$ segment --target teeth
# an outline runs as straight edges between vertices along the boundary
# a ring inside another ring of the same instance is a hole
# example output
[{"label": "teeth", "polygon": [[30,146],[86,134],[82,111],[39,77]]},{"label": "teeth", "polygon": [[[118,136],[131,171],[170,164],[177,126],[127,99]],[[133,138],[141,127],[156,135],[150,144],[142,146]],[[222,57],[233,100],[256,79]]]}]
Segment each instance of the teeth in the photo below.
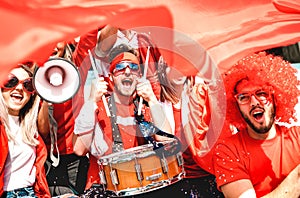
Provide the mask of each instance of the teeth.
[{"label": "teeth", "polygon": [[22,99],[23,97],[23,95],[22,94],[14,93],[10,95],[12,96],[11,97],[19,99]]},{"label": "teeth", "polygon": [[260,108],[256,108],[256,109],[252,111],[252,115],[255,117],[258,116],[262,116],[264,113],[264,109]]},{"label": "teeth", "polygon": [[12,96],[17,97],[22,97],[22,95],[18,94],[12,94]]},{"label": "teeth", "polygon": [[132,84],[132,80],[126,79],[121,82],[124,84],[130,84],[131,85]]}]

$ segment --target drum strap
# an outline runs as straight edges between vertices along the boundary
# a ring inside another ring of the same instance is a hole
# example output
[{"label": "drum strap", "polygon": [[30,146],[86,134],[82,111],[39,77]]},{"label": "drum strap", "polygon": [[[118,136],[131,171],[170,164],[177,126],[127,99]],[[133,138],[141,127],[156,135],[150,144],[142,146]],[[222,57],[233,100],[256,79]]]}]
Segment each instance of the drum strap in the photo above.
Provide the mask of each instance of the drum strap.
[{"label": "drum strap", "polygon": [[[173,155],[181,150],[181,145],[180,141],[177,137],[172,134],[167,133],[159,129],[150,122],[144,120],[144,116],[143,114],[139,115],[137,115],[137,110],[138,104],[136,103],[140,100],[135,100],[134,102],[136,107],[135,110],[135,116],[137,124],[138,125],[140,130],[144,137],[148,142],[149,143],[153,144],[153,150],[160,151],[160,152],[163,150],[167,156],[169,155]],[[111,116],[110,117],[111,124],[112,128],[113,143],[112,148],[113,152],[118,152],[124,150],[123,143],[119,128],[117,122],[116,113],[116,109],[114,98],[112,94],[108,99],[108,104]],[[153,137],[154,134],[164,136],[169,138],[173,138],[177,140],[176,143],[175,147],[174,147],[170,150],[161,149],[164,145],[161,143],[156,142]]]},{"label": "drum strap", "polygon": [[[138,115],[137,111],[135,111],[135,115],[136,121],[140,129],[140,130],[144,137],[148,142],[149,143],[153,145],[153,150],[156,151],[157,154],[161,155],[163,151],[164,155],[170,156],[173,155],[181,150],[181,143],[180,141],[175,135],[167,133],[163,131],[158,128],[152,123],[144,120],[144,116],[141,112],[141,115]],[[161,143],[155,141],[153,137],[153,135],[158,135],[170,138],[172,138],[176,140],[174,145],[173,145],[171,149],[166,150],[165,148],[161,149],[159,149],[163,147],[166,146]]]},{"label": "drum strap", "polygon": [[111,116],[110,117],[110,118],[112,129],[113,143],[112,148],[113,152],[118,152],[122,150],[124,150],[122,139],[119,128],[117,123],[116,114],[116,106],[112,104],[116,104],[115,103],[113,96],[112,94],[109,98],[108,96],[108,104]]}]

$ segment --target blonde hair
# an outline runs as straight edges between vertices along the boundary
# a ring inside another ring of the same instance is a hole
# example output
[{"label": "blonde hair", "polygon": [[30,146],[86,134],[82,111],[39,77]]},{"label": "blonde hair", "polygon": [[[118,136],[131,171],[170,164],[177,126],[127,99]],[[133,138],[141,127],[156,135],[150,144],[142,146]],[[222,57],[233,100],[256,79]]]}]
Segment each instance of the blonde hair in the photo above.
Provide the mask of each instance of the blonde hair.
[{"label": "blonde hair", "polygon": [[[39,107],[40,102],[40,98],[36,94],[32,94],[28,103],[20,110],[24,113],[22,115],[20,112],[19,119],[23,140],[24,142],[30,145],[35,146],[39,144],[38,137],[38,133],[37,122]],[[15,141],[15,137],[12,135],[9,123],[8,115],[8,108],[7,108],[1,91],[0,98],[0,112],[1,120],[4,125],[8,139],[14,141]],[[26,69],[22,67],[26,72],[31,72]]]}]

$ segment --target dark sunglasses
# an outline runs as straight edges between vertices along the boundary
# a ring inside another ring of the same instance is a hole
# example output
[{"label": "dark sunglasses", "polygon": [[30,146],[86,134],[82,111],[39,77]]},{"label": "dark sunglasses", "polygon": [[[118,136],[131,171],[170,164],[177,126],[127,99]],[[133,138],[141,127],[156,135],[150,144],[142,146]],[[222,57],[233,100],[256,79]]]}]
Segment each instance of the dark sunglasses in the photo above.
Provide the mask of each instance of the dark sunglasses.
[{"label": "dark sunglasses", "polygon": [[11,74],[7,77],[9,78],[3,83],[2,88],[8,89],[12,89],[15,88],[18,84],[22,83],[23,86],[26,92],[27,91],[29,93],[33,93],[35,90],[33,84],[32,77],[22,80],[22,81],[20,80],[15,76]]},{"label": "dark sunglasses", "polygon": [[128,67],[132,70],[135,71],[139,70],[139,65],[135,63],[129,62],[125,61],[127,62],[121,62],[117,64],[116,63],[115,70],[118,71],[122,70]]}]

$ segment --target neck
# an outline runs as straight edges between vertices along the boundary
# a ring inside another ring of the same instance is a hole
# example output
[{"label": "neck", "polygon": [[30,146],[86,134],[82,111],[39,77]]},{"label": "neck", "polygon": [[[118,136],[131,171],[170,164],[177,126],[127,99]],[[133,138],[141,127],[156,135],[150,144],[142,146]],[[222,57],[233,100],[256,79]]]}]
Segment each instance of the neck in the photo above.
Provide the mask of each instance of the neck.
[{"label": "neck", "polygon": [[8,108],[8,114],[14,116],[19,116],[19,110],[15,110],[10,108]]},{"label": "neck", "polygon": [[250,137],[254,139],[261,140],[266,140],[274,138],[276,135],[276,128],[274,123],[271,128],[268,132],[264,133],[258,133],[253,130],[253,129],[248,126],[247,125],[247,130]]},{"label": "neck", "polygon": [[120,104],[127,105],[132,104],[134,99],[134,95],[128,96],[121,95],[115,92],[113,94],[115,102]]}]

